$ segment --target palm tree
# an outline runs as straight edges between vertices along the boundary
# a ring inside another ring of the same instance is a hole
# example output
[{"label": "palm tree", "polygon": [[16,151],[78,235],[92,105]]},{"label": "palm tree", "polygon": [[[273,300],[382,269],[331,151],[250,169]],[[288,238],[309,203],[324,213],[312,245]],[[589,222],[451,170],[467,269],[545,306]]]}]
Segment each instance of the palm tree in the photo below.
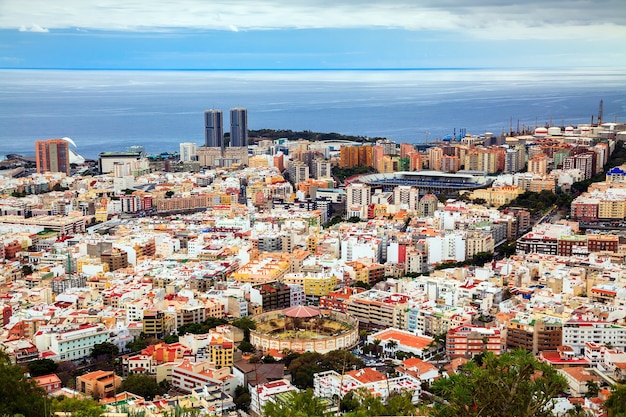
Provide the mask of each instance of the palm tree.
[{"label": "palm tree", "polygon": [[597,397],[597,396],[599,392],[599,386],[597,382],[593,380],[588,380],[586,383],[587,392],[585,396],[589,398],[593,397]]},{"label": "palm tree", "polygon": [[396,356],[396,352],[395,350],[398,346],[398,342],[394,340],[390,340],[386,343],[386,347],[390,352],[391,350],[391,356],[395,358]]},{"label": "palm tree", "polygon": [[379,356],[379,346],[380,346],[382,342],[383,341],[379,339],[375,339],[374,338],[373,343],[375,347],[375,353],[378,358]]}]

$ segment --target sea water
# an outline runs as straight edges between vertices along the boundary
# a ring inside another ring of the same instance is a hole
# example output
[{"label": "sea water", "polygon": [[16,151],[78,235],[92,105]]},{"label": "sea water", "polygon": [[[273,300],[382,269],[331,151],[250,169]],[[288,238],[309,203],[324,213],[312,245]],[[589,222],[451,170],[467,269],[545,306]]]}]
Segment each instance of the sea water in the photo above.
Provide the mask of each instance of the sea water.
[{"label": "sea water", "polygon": [[224,112],[224,130],[229,131],[228,110],[233,107],[247,107],[249,129],[266,128],[330,132],[369,137],[385,137],[398,142],[420,143],[463,131],[478,135],[488,132],[498,135],[512,127],[589,123],[599,113],[599,102],[603,99],[603,122],[626,121],[626,72],[622,69],[490,70],[459,69],[455,70],[396,70],[198,71],[108,71],[0,70],[0,155],[11,153],[33,155],[35,140],[63,137],[71,137],[77,144],[76,152],[88,158],[97,158],[98,152],[123,150],[132,145],[143,145],[149,153],[178,150],[180,142],[204,143],[203,110],[221,108]]}]

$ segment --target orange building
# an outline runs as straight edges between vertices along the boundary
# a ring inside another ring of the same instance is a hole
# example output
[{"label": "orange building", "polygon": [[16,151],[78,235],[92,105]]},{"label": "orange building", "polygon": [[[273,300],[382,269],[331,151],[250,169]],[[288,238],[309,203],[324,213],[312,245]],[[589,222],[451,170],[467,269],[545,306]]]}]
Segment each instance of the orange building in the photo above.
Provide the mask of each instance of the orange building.
[{"label": "orange building", "polygon": [[122,378],[118,376],[112,371],[105,371],[99,370],[77,377],[76,388],[79,392],[89,395],[91,395],[95,398],[106,398],[114,396],[116,391],[122,385]]},{"label": "orange building", "polygon": [[349,168],[357,166],[368,166],[373,167],[374,157],[374,147],[370,145],[363,145],[361,146],[342,146],[340,149],[340,168]]},{"label": "orange building", "polygon": [[483,352],[492,352],[496,355],[500,354],[502,350],[502,343],[500,330],[495,328],[474,327],[472,326],[463,325],[448,331],[446,339],[446,349],[448,357],[452,358],[465,357],[472,357]]},{"label": "orange building", "polygon": [[70,162],[69,157],[70,155],[69,144],[66,140],[60,139],[52,139],[48,140],[35,141],[36,153],[36,163],[37,173],[54,172],[62,172],[69,176],[70,174]]}]

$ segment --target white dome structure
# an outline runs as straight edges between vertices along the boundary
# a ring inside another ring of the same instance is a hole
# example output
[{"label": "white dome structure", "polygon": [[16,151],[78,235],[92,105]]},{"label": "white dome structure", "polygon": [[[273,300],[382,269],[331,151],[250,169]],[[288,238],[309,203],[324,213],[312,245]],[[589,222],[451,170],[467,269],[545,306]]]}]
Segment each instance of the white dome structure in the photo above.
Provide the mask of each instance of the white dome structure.
[{"label": "white dome structure", "polygon": [[[69,149],[69,156],[70,164],[74,164],[79,165],[85,163],[85,158],[75,152],[71,149]],[[67,137],[60,138],[67,142],[75,147],[77,147],[76,143],[71,139],[72,138]]]}]

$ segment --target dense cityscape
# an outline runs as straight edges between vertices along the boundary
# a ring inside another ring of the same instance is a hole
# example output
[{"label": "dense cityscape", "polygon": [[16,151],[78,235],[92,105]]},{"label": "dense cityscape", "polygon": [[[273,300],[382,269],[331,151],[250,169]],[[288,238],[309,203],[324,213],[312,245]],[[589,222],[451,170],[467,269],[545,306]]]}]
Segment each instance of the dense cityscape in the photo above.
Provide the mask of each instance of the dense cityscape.
[{"label": "dense cityscape", "polygon": [[511,127],[510,131],[475,135],[460,129],[449,136],[416,145],[386,139],[272,130],[249,131],[247,108],[232,108],[226,126],[222,109],[204,111],[204,143],[182,142],[177,150],[148,156],[142,146],[103,150],[95,161],[76,154],[75,138],[37,139],[32,156],[10,155],[0,163],[0,346],[0,416],[269,416],[624,416],[626,411],[626,123],[604,123],[601,113],[587,125]]}]

